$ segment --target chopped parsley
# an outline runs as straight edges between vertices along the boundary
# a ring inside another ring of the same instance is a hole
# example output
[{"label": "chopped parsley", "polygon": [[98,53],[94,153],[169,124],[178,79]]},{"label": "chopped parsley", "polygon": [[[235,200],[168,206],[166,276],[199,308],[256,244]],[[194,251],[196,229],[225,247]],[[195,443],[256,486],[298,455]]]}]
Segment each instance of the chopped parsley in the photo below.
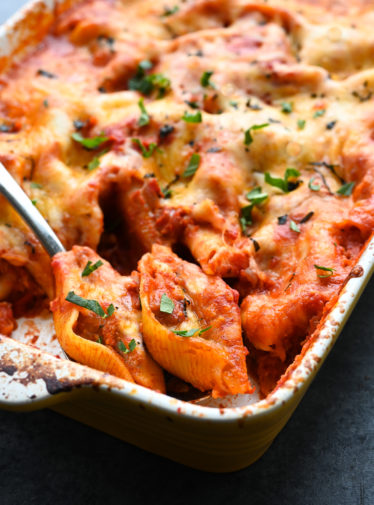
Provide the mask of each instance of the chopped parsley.
[{"label": "chopped parsley", "polygon": [[297,122],[297,126],[299,130],[303,130],[304,129],[306,124],[306,120],[302,119],[298,119]]},{"label": "chopped parsley", "polygon": [[321,187],[319,184],[314,184],[316,177],[312,177],[309,181],[308,186],[312,191],[320,191]]},{"label": "chopped parsley", "polygon": [[100,159],[98,157],[94,157],[88,164],[87,167],[88,171],[92,171],[99,167],[100,163]]},{"label": "chopped parsley", "polygon": [[183,173],[183,178],[187,178],[193,176],[197,170],[200,164],[201,156],[197,153],[193,153],[189,161],[188,165]]},{"label": "chopped parsley", "polygon": [[215,88],[215,86],[210,80],[210,79],[214,72],[212,71],[205,71],[202,75],[200,81],[201,86],[205,87],[209,87]]},{"label": "chopped parsley", "polygon": [[112,316],[115,311],[115,308],[113,304],[110,304],[108,307],[107,312],[107,316],[105,317],[109,317]]},{"label": "chopped parsley", "polygon": [[282,102],[281,107],[281,112],[285,113],[286,114],[290,114],[293,110],[293,104],[290,102]]},{"label": "chopped parsley", "polygon": [[127,354],[135,350],[137,344],[136,343],[135,339],[132,339],[129,344],[128,347],[121,341],[118,342],[117,346],[120,352],[124,353],[122,354]]},{"label": "chopped parsley", "polygon": [[318,109],[320,110],[316,110],[313,116],[313,118],[316,118],[321,117],[325,114],[326,110],[327,109]]},{"label": "chopped parsley", "polygon": [[144,158],[150,158],[157,147],[157,144],[155,143],[150,143],[148,149],[147,151],[147,149],[143,143],[137,138],[132,138],[132,142],[137,145],[140,149]]},{"label": "chopped parsley", "polygon": [[262,191],[262,187],[257,187],[247,193],[246,198],[250,201],[250,205],[241,208],[241,216],[239,220],[241,227],[242,231],[245,233],[248,226],[252,225],[253,221],[252,220],[252,211],[254,206],[259,205],[264,202],[268,198],[268,194]]},{"label": "chopped parsley", "polygon": [[356,183],[354,182],[344,183],[337,191],[337,194],[344,196],[350,196]]},{"label": "chopped parsley", "polygon": [[253,138],[251,132],[257,130],[264,128],[270,125],[268,124],[270,123],[265,123],[263,124],[253,125],[247,129],[244,133],[244,143],[247,147],[249,145],[253,142]]},{"label": "chopped parsley", "polygon": [[[318,277],[322,278],[326,278],[332,276],[334,272],[334,269],[329,267],[322,266],[314,264],[315,269],[316,267]],[[323,271],[328,273],[325,274],[318,274],[318,270]]]},{"label": "chopped parsley", "polygon": [[190,114],[189,112],[185,111],[184,115],[182,116],[182,120],[189,123],[198,123],[202,122],[202,116],[201,111],[198,111],[195,113]]},{"label": "chopped parsley", "polygon": [[212,327],[213,326],[209,326],[205,328],[200,330],[199,332],[199,336],[200,335],[205,332],[211,329]]},{"label": "chopped parsley", "polygon": [[36,182],[31,182],[31,188],[37,189],[41,189],[42,187],[42,185]]},{"label": "chopped parsley", "polygon": [[31,203],[35,206],[37,205],[37,201],[38,200],[34,199],[30,201],[32,202]]},{"label": "chopped parsley", "polygon": [[239,219],[240,225],[243,232],[244,233],[246,233],[247,227],[253,224],[252,218],[252,214],[253,204],[251,204],[241,208],[241,215]]},{"label": "chopped parsley", "polygon": [[99,260],[97,262],[93,264],[92,261],[88,261],[81,275],[83,277],[87,277],[101,266],[103,265],[103,261]]},{"label": "chopped parsley", "polygon": [[109,307],[106,314],[103,308],[98,301],[94,300],[89,300],[81,297],[73,292],[75,291],[70,291],[65,299],[70,302],[93,312],[99,316],[105,318],[109,317],[114,313],[115,309],[112,303]]},{"label": "chopped parsley", "polygon": [[85,168],[87,168],[88,171],[92,171],[99,167],[100,165],[100,157],[107,153],[109,149],[105,149],[101,152],[91,160]]},{"label": "chopped parsley", "polygon": [[162,74],[158,73],[154,74],[152,74],[146,77],[145,79],[149,81],[152,87],[152,90],[157,90],[158,92],[157,98],[159,99],[164,97],[166,93],[170,90],[171,85],[171,81],[167,77]]},{"label": "chopped parsley", "polygon": [[76,132],[74,132],[71,136],[73,140],[74,140],[80,144],[86,149],[91,150],[93,150],[101,146],[101,145],[109,140],[109,138],[105,136],[99,136],[91,138],[87,138],[83,137],[80,133]]},{"label": "chopped parsley", "polygon": [[174,309],[174,302],[164,293],[163,293],[161,298],[160,305],[160,312],[166,313],[168,314],[172,314]]},{"label": "chopped parsley", "polygon": [[254,205],[259,205],[265,201],[268,197],[268,193],[262,192],[262,188],[260,187],[255,187],[254,189],[247,193],[246,198]]},{"label": "chopped parsley", "polygon": [[290,218],[290,222],[289,226],[291,230],[296,232],[299,233],[300,233],[301,230],[300,229],[298,225],[291,219]]},{"label": "chopped parsley", "polygon": [[276,187],[280,189],[284,192],[287,193],[297,188],[300,183],[300,181],[293,182],[288,179],[295,179],[300,176],[300,172],[296,169],[292,168],[287,168],[283,180],[282,178],[274,177],[268,172],[265,173],[265,182],[270,185]]},{"label": "chopped parsley", "polygon": [[146,125],[149,124],[150,118],[148,113],[144,105],[144,99],[142,98],[138,101],[138,105],[140,109],[141,113],[141,114],[138,121],[138,125],[141,127]]},{"label": "chopped parsley", "polygon": [[167,199],[171,198],[172,194],[172,192],[170,188],[166,186],[167,187],[162,188],[161,191],[163,198]]},{"label": "chopped parsley", "polygon": [[213,326],[208,326],[208,327],[203,329],[197,328],[189,330],[172,330],[175,335],[186,337],[193,337],[197,332],[199,336],[200,335],[205,332],[211,329],[212,327]]},{"label": "chopped parsley", "polygon": [[162,74],[159,73],[146,75],[146,71],[150,70],[153,66],[152,62],[148,60],[142,60],[138,65],[136,73],[134,77],[128,81],[128,86],[130,90],[138,91],[143,94],[148,96],[154,91],[158,91],[158,98],[162,98],[170,88],[171,84],[170,80]]},{"label": "chopped parsley", "polygon": [[172,15],[178,12],[179,10],[179,6],[175,5],[175,6],[171,8],[167,7],[164,7],[164,11],[161,17],[167,17]]},{"label": "chopped parsley", "polygon": [[145,95],[149,95],[153,89],[153,84],[148,80],[146,75],[146,71],[152,69],[153,65],[151,61],[147,60],[142,60],[138,65],[136,73],[134,77],[128,81],[128,86],[130,90],[138,91]]}]

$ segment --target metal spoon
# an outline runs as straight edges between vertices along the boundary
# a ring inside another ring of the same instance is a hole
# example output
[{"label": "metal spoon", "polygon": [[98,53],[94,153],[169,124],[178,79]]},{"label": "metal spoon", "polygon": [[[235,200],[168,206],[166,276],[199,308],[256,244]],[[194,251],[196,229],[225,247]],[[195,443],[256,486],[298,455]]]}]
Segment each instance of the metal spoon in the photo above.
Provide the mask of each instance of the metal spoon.
[{"label": "metal spoon", "polygon": [[2,163],[0,163],[0,192],[8,201],[30,227],[38,238],[48,254],[52,257],[59,252],[65,251],[64,247],[52,229],[29,198],[6,169]]},{"label": "metal spoon", "polygon": [[[60,241],[52,229],[26,194],[6,169],[0,161],[0,192],[20,215],[33,231],[38,238],[48,254],[52,257],[56,254],[65,250]],[[62,347],[61,350],[66,359],[69,359]]]}]

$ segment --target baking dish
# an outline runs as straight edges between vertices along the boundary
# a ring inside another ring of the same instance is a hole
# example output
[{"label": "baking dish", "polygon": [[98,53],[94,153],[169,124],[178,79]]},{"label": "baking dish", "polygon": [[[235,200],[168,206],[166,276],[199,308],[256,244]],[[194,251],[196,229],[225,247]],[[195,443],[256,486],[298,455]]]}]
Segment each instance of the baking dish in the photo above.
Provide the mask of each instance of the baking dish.
[{"label": "baking dish", "polygon": [[[285,376],[282,385],[264,400],[253,403],[256,398],[243,397],[224,401],[209,402],[209,406],[189,404],[154,392],[71,362],[64,361],[44,352],[24,345],[16,340],[0,337],[0,391],[1,405],[5,408],[16,410],[26,410],[48,407],[95,427],[143,448],[196,468],[211,471],[230,471],[245,467],[257,459],[267,448],[293,412],[335,341],[372,272],[374,241],[368,245],[342,292],[337,303],[315,335],[310,340],[307,348]],[[37,2],[32,3],[2,29],[0,36],[2,67],[29,44],[41,38],[52,21],[55,2]],[[37,345],[53,353],[52,328],[48,319],[38,318],[38,325],[42,330]],[[33,341],[33,323],[25,321],[16,338]],[[72,2],[56,2],[65,5]]]}]

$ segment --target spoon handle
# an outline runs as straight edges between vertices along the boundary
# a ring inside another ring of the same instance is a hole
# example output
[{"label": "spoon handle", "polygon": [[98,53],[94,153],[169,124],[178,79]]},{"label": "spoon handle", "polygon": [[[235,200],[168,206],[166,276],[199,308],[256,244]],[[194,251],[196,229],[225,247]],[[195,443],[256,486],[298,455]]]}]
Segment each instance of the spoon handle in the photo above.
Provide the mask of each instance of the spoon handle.
[{"label": "spoon handle", "polygon": [[30,227],[38,238],[48,254],[52,257],[59,252],[63,252],[64,248],[60,241],[52,229],[33,203],[5,168],[0,162],[0,194],[2,194]]}]

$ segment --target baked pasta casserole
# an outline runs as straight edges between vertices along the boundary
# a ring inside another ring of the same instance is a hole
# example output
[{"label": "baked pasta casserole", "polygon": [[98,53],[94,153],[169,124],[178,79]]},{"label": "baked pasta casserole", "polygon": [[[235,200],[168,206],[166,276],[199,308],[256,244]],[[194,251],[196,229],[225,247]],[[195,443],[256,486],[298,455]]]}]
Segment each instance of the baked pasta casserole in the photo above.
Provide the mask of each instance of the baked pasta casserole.
[{"label": "baked pasta casserole", "polygon": [[67,251],[50,259],[38,241],[4,199],[0,199],[0,332],[10,336],[19,317],[51,308],[60,345],[72,359],[152,389],[188,399],[207,391],[214,397],[253,392],[255,382],[263,397],[275,388],[287,370],[306,349],[349,276],[358,274],[355,264],[374,226],[374,9],[370,1],[289,0],[86,0],[57,7],[52,27],[41,24],[39,45],[24,49],[15,63],[3,70],[0,80],[0,159],[58,235]]}]

